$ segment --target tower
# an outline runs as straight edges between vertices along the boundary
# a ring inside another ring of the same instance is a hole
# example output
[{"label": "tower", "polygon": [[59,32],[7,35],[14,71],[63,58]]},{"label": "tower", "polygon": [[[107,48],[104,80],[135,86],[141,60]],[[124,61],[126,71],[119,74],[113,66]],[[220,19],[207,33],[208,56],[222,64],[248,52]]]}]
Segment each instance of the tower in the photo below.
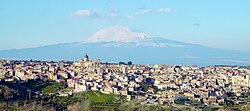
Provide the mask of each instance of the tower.
[{"label": "tower", "polygon": [[86,55],[84,57],[84,62],[89,62],[89,58],[86,52]]}]

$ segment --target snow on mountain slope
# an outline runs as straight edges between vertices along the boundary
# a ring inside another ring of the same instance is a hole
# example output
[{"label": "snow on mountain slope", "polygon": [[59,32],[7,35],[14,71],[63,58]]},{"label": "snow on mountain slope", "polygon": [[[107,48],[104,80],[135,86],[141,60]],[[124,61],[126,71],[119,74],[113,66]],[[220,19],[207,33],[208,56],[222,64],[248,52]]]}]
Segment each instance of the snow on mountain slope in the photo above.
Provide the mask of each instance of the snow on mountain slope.
[{"label": "snow on mountain slope", "polygon": [[105,28],[98,31],[94,34],[88,39],[85,41],[83,42],[132,42],[147,38],[147,35],[141,32],[136,32],[132,31],[129,27],[121,26],[112,26],[114,27]]},{"label": "snow on mountain slope", "polygon": [[[128,27],[124,26],[117,26],[110,27],[102,29],[93,34],[91,37],[86,40],[85,40],[81,43],[95,43],[100,42],[107,43],[102,46],[105,47],[111,47],[109,46],[120,47],[125,46],[125,47],[134,45],[135,46],[143,46],[162,47],[185,47],[185,45],[183,45],[183,43],[175,41],[171,41],[169,40],[167,41],[161,38],[156,38],[148,37],[145,33],[141,32],[133,31]],[[182,44],[177,44],[180,43]]]}]

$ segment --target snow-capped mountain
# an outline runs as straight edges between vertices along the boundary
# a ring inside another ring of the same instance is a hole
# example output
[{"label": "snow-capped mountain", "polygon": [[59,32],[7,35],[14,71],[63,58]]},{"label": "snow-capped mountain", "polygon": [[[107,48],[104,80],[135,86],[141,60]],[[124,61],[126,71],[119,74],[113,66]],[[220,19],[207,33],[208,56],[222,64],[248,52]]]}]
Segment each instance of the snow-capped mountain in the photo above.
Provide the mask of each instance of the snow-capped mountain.
[{"label": "snow-capped mountain", "polygon": [[245,52],[212,48],[196,44],[191,44],[162,38],[152,37],[147,36],[145,33],[134,31],[127,27],[119,26],[116,26],[107,28],[98,31],[89,38],[80,42],[51,45],[34,48],[21,49],[17,50],[8,50],[0,51],[0,58],[5,59],[22,59],[31,60],[29,59],[38,60],[78,60],[82,58],[86,52],[90,57],[95,58],[100,58],[104,62],[117,62],[124,61],[122,62],[132,61],[139,64],[164,64],[173,65],[177,64],[190,65],[250,65],[250,54]]},{"label": "snow-capped mountain", "polygon": [[137,32],[133,31],[128,27],[122,26],[112,26],[114,27],[110,27],[108,28],[102,29],[98,31],[94,34],[88,39],[85,41],[83,42],[128,42],[139,41],[143,39],[147,38],[147,35],[141,32]]},{"label": "snow-capped mountain", "polygon": [[99,42],[107,43],[102,46],[104,47],[111,46],[109,47],[115,46],[113,47],[130,46],[144,46],[161,47],[184,47],[183,43],[175,41],[170,41],[169,39],[166,43],[166,40],[159,38],[153,37],[155,38],[149,37],[145,33],[141,32],[132,31],[129,27],[121,26],[114,26],[108,28],[102,29],[98,31],[89,38],[88,39],[81,42],[82,44],[89,43],[101,43]]}]

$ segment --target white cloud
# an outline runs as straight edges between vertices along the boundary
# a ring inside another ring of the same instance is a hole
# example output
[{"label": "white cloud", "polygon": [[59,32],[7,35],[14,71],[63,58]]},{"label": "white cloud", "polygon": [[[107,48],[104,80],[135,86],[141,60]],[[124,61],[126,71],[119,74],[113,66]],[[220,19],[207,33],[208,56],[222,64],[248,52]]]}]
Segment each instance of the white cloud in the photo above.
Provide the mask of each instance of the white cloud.
[{"label": "white cloud", "polygon": [[123,15],[119,14],[120,10],[118,9],[105,10],[93,9],[87,9],[77,10],[71,13],[71,16],[76,17],[89,17],[97,19],[118,19],[122,20],[124,19],[128,20],[132,20],[136,18],[136,16],[145,14],[150,13],[164,13],[171,12],[171,9],[169,8],[159,8],[161,9],[152,10],[146,9],[136,13],[129,15]]},{"label": "white cloud", "polygon": [[154,11],[156,12],[171,12],[171,9],[169,8],[162,8],[160,9]]},{"label": "white cloud", "polygon": [[144,10],[138,13],[139,14],[143,14],[152,12],[152,10]]},{"label": "white cloud", "polygon": [[85,17],[100,18],[115,18],[117,15],[118,11],[110,10],[112,11],[104,11],[96,9],[91,10],[89,9],[81,9],[83,10],[78,10],[72,13],[71,16],[76,17]]},{"label": "white cloud", "polygon": [[171,9],[169,8],[159,8],[161,9],[151,10],[147,9],[140,12],[137,12],[136,15],[138,15],[150,13],[164,13],[171,12]]},{"label": "white cloud", "polygon": [[81,16],[90,16],[93,12],[91,10],[85,9],[83,10],[78,10],[72,13],[72,16],[78,17]]},{"label": "white cloud", "polygon": [[133,15],[129,15],[128,14],[127,19],[134,19],[134,16]]}]

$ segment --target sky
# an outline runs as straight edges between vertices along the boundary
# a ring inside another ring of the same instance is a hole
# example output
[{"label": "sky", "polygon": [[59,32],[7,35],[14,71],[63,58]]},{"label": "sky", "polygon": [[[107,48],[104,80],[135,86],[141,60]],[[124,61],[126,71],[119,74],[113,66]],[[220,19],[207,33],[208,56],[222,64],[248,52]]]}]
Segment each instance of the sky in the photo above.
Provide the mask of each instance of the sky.
[{"label": "sky", "polygon": [[200,44],[217,48],[238,50],[246,52],[250,52],[250,0],[164,0],[0,0],[0,50],[27,48],[61,43],[76,42],[84,40],[88,38],[100,29],[117,25],[122,26],[126,26],[145,33],[153,37],[160,37],[190,43]]}]

